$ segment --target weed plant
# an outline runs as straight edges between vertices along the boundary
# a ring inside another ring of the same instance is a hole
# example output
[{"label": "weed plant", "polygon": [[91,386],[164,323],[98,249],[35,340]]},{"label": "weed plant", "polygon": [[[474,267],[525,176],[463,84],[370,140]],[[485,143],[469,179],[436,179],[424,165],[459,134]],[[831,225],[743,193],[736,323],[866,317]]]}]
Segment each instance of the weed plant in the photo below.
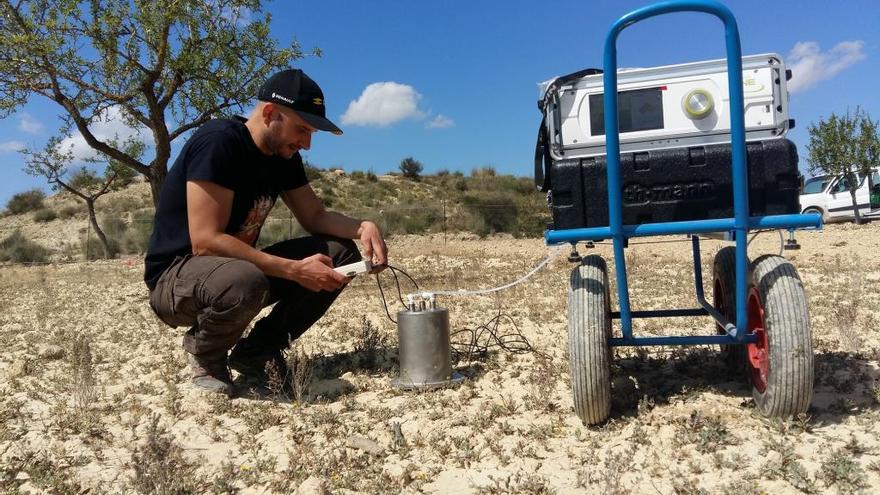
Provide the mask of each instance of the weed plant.
[{"label": "weed plant", "polygon": [[0,242],[0,262],[26,263],[31,262],[47,262],[49,255],[49,251],[41,245],[29,240],[17,229],[9,236]]},{"label": "weed plant", "polygon": [[6,207],[7,213],[16,215],[38,210],[44,207],[45,193],[39,189],[33,189],[19,193],[14,194],[7,203]]},{"label": "weed plant", "polygon": [[35,222],[42,223],[48,222],[57,219],[58,215],[56,211],[50,208],[43,208],[34,212],[33,217],[32,217]]}]

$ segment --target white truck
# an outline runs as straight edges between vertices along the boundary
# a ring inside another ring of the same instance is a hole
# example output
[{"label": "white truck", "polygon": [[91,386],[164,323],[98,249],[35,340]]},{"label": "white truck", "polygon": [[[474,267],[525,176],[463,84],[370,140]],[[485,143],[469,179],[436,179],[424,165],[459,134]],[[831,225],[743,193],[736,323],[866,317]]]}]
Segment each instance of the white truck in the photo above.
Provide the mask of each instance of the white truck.
[{"label": "white truck", "polygon": [[[818,176],[806,180],[799,196],[802,213],[820,213],[826,222],[830,221],[849,220],[854,219],[853,205],[847,178],[842,176]],[[869,189],[869,183],[866,176],[859,175],[860,182],[856,194],[856,201],[861,216],[866,219],[880,218],[880,169],[873,169],[871,183],[873,187]]]}]

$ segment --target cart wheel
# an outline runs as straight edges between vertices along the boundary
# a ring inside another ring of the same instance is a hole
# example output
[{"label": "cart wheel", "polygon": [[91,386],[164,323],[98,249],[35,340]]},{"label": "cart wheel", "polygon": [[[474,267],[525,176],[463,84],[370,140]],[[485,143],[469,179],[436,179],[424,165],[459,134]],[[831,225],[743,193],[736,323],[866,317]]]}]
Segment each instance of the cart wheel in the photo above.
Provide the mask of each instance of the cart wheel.
[{"label": "cart wheel", "polygon": [[[735,289],[736,285],[735,268],[735,247],[729,246],[723,248],[716,254],[713,264],[713,306],[729,321],[736,323],[736,306]],[[721,345],[721,354],[730,373],[738,376],[745,376],[747,362],[745,345]],[[716,333],[722,335],[726,333],[722,327],[716,324]]]},{"label": "cart wheel", "polygon": [[609,341],[611,334],[610,301],[607,268],[605,260],[596,254],[584,258],[579,266],[572,271],[570,280],[569,303],[569,345],[571,364],[572,385],[575,411],[585,424],[592,425],[605,421],[610,414],[611,402],[611,373],[610,369],[611,355]]},{"label": "cart wheel", "polygon": [[754,399],[760,412],[767,417],[786,417],[807,412],[813,394],[813,357],[807,300],[802,283],[793,265],[781,256],[765,255],[754,261],[752,265],[753,279],[749,289],[747,305],[749,327],[758,337],[757,343],[746,345]]}]

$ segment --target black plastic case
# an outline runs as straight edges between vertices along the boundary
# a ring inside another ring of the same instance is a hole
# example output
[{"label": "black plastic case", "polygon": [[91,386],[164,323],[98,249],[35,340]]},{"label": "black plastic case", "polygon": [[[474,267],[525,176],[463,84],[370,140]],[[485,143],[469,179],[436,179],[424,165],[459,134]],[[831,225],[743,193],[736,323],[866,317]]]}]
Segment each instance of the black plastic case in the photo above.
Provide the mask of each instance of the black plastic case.
[{"label": "black plastic case", "polygon": [[[623,189],[623,225],[733,217],[731,144],[698,147],[670,149],[621,154],[621,174]],[[553,219],[552,229],[558,230],[609,225],[606,166],[606,156],[554,161],[549,168],[549,190],[548,200]],[[747,143],[747,158],[750,216],[799,213],[799,179],[797,150],[795,144],[785,138]]]}]

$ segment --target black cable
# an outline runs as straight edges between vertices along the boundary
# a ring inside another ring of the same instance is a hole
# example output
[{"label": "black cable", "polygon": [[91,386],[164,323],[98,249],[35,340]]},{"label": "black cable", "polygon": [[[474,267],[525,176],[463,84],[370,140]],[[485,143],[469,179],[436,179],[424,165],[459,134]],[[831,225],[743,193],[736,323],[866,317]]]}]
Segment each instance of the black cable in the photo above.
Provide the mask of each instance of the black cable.
[{"label": "black cable", "polygon": [[[510,315],[503,313],[499,307],[499,312],[487,322],[474,328],[464,328],[451,334],[451,338],[462,335],[468,336],[463,343],[461,340],[451,342],[454,361],[470,361],[474,358],[485,358],[493,347],[512,354],[523,354],[532,352],[543,355],[533,347]],[[502,333],[499,328],[503,322],[509,323],[513,328],[512,332]]]},{"label": "black cable", "polygon": [[386,314],[390,321],[396,325],[397,323],[391,315],[389,310],[383,288],[382,287],[378,272],[375,275],[376,280],[379,290],[381,298]]},{"label": "black cable", "polygon": [[[500,306],[496,315],[487,322],[474,328],[463,328],[450,334],[451,348],[455,362],[470,361],[474,358],[485,358],[491,350],[496,348],[513,354],[523,354],[531,352],[544,356],[544,354],[536,350],[522,333],[520,329],[511,316],[502,312],[502,308]],[[419,290],[419,285],[406,271],[390,265],[388,267],[394,279],[401,305],[406,307],[402,295],[399,278],[397,272],[401,273]],[[380,280],[379,273],[376,273],[376,279],[385,312],[389,320],[396,325],[397,321],[391,316],[384,290]],[[513,327],[513,331],[504,333],[498,329],[503,322],[508,323]],[[453,341],[453,337],[467,335],[465,342]]]},{"label": "black cable", "polygon": [[417,282],[405,271],[402,269],[389,265],[389,267],[392,271],[392,273],[395,273],[395,279],[396,277],[396,273],[394,272],[399,272],[406,276],[413,284],[415,286],[416,290],[419,290],[419,286]]},{"label": "black cable", "polygon": [[[403,299],[399,277],[397,275],[397,271],[403,274],[410,280],[417,290],[419,289],[418,283],[405,271],[391,265],[387,265],[394,280],[399,300],[402,306],[407,307]],[[397,321],[391,316],[386,297],[380,280],[379,273],[376,273],[375,276],[378,288],[379,288],[381,299],[387,316],[392,323],[397,324]]]}]

